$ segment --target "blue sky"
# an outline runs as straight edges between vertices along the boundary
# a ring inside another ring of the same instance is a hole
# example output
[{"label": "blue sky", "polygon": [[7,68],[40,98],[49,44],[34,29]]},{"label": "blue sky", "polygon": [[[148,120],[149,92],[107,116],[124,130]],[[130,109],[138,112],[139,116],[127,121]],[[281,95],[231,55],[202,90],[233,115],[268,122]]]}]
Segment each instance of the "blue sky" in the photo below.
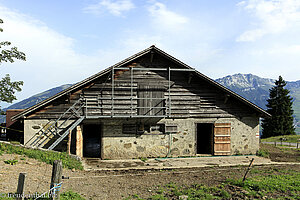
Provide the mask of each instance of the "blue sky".
[{"label": "blue sky", "polygon": [[75,83],[125,58],[154,44],[158,47],[212,78],[217,78],[236,73],[250,73],[268,78],[277,78],[280,74],[285,79],[291,81],[300,80],[300,0],[185,0],[68,0],[53,0],[49,1],[29,0],[0,0],[0,18],[4,20],[3,28],[4,32],[0,34],[0,41],[9,40],[28,56],[26,62],[17,61],[13,64],[2,63],[0,76],[7,73],[11,74],[12,80],[24,80],[23,91],[17,94],[19,100],[53,87],[68,83]]}]

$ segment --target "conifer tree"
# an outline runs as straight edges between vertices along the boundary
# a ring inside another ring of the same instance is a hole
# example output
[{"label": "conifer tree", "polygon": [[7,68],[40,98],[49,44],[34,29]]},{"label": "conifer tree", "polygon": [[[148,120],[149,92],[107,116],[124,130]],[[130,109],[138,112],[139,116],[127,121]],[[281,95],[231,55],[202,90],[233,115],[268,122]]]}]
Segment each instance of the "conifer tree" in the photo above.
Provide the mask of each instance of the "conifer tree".
[{"label": "conifer tree", "polygon": [[275,86],[270,89],[269,98],[267,101],[267,112],[273,116],[269,118],[264,118],[262,122],[262,129],[263,127],[262,137],[264,138],[281,135],[295,135],[295,129],[293,123],[293,111],[292,107],[293,101],[289,94],[289,90],[284,88],[286,85],[286,83],[280,75],[279,79],[275,81]]}]

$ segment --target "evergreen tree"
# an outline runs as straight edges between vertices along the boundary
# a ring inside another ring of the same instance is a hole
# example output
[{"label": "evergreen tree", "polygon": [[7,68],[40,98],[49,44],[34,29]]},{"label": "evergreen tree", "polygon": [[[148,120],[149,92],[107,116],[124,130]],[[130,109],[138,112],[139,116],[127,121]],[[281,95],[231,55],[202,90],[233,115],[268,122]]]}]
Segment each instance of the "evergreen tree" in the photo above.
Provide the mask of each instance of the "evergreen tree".
[{"label": "evergreen tree", "polygon": [[271,114],[273,117],[263,119],[262,124],[263,131],[261,136],[264,138],[281,135],[295,135],[295,129],[293,123],[293,114],[292,103],[293,105],[292,99],[289,94],[289,90],[284,88],[286,85],[286,83],[280,75],[279,79],[275,81],[275,86],[270,89],[269,99],[267,101],[267,112]]}]

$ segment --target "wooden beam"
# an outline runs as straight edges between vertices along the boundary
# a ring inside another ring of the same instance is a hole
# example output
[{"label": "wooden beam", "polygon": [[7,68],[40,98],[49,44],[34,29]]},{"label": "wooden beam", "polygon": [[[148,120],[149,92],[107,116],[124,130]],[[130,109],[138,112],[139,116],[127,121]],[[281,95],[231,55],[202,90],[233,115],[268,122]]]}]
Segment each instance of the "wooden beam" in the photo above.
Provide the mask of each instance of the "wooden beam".
[{"label": "wooden beam", "polygon": [[72,135],[72,130],[70,130],[69,133],[68,137],[67,150],[68,155],[72,154],[71,153],[71,141],[72,137],[71,139]]},{"label": "wooden beam", "polygon": [[83,140],[82,129],[80,125],[76,127],[76,155],[80,157],[83,157]]}]

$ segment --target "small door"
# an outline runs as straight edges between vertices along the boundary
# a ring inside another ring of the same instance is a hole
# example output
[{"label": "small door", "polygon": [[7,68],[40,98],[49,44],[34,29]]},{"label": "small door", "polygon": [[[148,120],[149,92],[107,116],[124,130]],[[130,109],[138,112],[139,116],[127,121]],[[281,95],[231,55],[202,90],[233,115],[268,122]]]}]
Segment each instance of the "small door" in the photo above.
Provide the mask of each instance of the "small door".
[{"label": "small door", "polygon": [[101,125],[97,124],[87,124],[83,125],[83,156],[86,157],[100,158],[101,156]]},{"label": "small door", "polygon": [[213,130],[214,124],[210,123],[198,123],[196,127],[197,129],[196,134],[197,132],[196,138],[197,136],[196,143],[196,153],[199,154],[213,154]]},{"label": "small door", "polygon": [[230,138],[231,132],[231,124],[229,123],[215,123],[214,126],[214,155],[230,155],[231,153],[231,136]]}]

